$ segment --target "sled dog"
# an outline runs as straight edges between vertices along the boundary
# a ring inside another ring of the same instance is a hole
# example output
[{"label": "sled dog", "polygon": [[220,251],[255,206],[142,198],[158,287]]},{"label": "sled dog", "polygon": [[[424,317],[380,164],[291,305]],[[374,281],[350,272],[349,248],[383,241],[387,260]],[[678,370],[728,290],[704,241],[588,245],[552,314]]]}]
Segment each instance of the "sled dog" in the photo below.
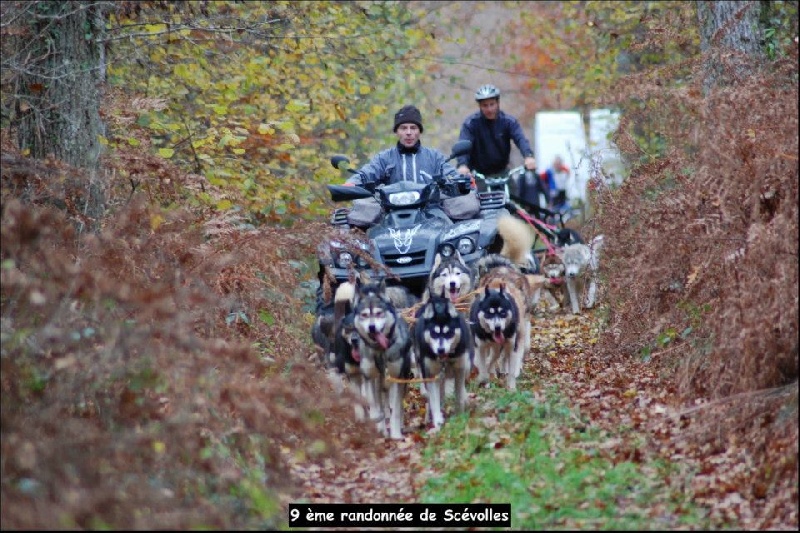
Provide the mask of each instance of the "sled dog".
[{"label": "sled dog", "polygon": [[475,284],[475,275],[473,269],[466,264],[459,252],[455,251],[453,255],[444,258],[439,252],[435,257],[433,267],[429,275],[428,283],[422,299],[423,303],[428,301],[430,294],[442,294],[443,290],[446,296],[454,303],[471,292]]},{"label": "sled dog", "polygon": [[412,341],[408,325],[387,298],[384,278],[377,282],[363,283],[358,279],[355,284],[355,294],[353,306],[354,326],[361,339],[359,367],[364,381],[365,398],[369,406],[369,415],[371,420],[375,421],[380,432],[386,436],[386,427],[385,416],[389,416],[389,436],[393,439],[402,439],[403,413],[403,402],[407,384],[386,379],[409,379],[411,371],[411,351]]},{"label": "sled dog", "polygon": [[588,285],[586,297],[583,307],[588,308],[594,307],[596,298],[597,273],[599,269],[599,254],[603,241],[603,235],[598,235],[588,244],[574,244],[563,247],[559,252],[564,264],[564,272],[571,310],[573,314],[578,314],[581,309],[581,298],[583,294],[584,287]]},{"label": "sled dog", "polygon": [[524,222],[509,216],[503,216],[498,219],[498,230],[504,242],[500,255],[492,254],[480,259],[475,265],[479,276],[477,286],[481,291],[470,307],[470,322],[472,327],[475,355],[475,365],[478,370],[478,381],[483,384],[488,383],[491,371],[505,373],[507,389],[512,390],[516,389],[516,381],[521,371],[523,359],[530,348],[530,316],[533,292],[529,278],[520,271],[520,266],[532,264],[531,249],[534,239]]},{"label": "sled dog", "polygon": [[436,378],[427,384],[428,409],[434,428],[438,428],[444,423],[443,408],[445,393],[445,378],[454,379],[455,405],[455,413],[462,413],[466,407],[466,378],[471,369],[473,354],[472,332],[463,314],[456,308],[443,287],[439,294],[431,293],[428,299],[417,311],[413,330],[414,344],[418,368],[423,379]]},{"label": "sled dog", "polygon": [[354,295],[354,284],[346,282],[338,286],[334,295],[333,310],[321,312],[312,326],[312,338],[317,348],[320,363],[327,369],[331,369],[334,365],[335,354],[334,349],[335,340],[340,323],[343,317],[352,311],[352,303]]},{"label": "sled dog", "polygon": [[566,299],[566,287],[564,278],[565,268],[562,258],[556,250],[552,252],[544,254],[540,262],[540,267],[544,281],[541,286],[534,292],[533,303],[534,310],[537,307],[542,296],[545,299],[548,311],[555,312],[561,308],[561,301]]}]

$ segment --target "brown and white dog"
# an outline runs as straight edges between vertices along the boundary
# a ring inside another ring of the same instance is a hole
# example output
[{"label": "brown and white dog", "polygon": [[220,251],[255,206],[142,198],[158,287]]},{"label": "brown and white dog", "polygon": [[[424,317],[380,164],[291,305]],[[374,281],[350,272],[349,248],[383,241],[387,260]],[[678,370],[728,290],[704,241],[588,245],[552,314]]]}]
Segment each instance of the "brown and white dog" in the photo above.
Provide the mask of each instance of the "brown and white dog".
[{"label": "brown and white dog", "polygon": [[553,250],[543,255],[540,261],[540,269],[543,279],[541,286],[536,290],[533,299],[533,308],[537,308],[542,297],[544,297],[549,312],[555,312],[561,309],[561,301],[565,301],[568,297],[565,281],[565,266],[562,258],[556,250]]}]

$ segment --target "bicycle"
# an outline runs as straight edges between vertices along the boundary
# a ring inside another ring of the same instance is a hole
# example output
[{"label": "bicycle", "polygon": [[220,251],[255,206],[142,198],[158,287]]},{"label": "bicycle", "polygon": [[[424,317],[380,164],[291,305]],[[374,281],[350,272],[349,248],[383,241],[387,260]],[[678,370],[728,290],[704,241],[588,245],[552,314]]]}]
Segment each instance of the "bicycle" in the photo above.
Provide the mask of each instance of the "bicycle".
[{"label": "bicycle", "polygon": [[[527,170],[522,166],[518,166],[501,175],[488,176],[473,170],[472,174],[476,181],[477,194],[482,204],[486,201],[501,203],[508,211],[524,220],[534,228],[537,238],[531,251],[535,260],[534,273],[538,273],[541,253],[555,254],[557,249],[565,245],[577,242],[583,243],[583,239],[575,229],[565,227],[565,221],[562,213],[552,211],[544,207],[532,203],[530,199],[518,194],[513,194],[508,184],[523,177],[536,180],[535,171]],[[479,186],[480,182],[484,187]]]}]

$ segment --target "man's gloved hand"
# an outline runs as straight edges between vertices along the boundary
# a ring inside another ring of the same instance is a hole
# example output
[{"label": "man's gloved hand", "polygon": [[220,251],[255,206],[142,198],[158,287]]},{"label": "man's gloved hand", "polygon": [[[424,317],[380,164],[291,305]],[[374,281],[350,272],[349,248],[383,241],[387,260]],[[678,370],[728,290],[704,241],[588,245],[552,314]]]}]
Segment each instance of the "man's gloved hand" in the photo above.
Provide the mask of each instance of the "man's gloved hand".
[{"label": "man's gloved hand", "polygon": [[524,158],[524,165],[526,169],[531,170],[535,170],[536,166],[535,158],[531,156]]}]

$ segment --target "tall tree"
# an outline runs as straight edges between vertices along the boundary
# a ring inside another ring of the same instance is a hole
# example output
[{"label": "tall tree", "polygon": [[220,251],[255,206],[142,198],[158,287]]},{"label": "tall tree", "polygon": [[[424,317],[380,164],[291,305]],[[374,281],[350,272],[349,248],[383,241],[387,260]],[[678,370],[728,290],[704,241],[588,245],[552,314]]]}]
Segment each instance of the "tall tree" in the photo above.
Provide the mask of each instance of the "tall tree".
[{"label": "tall tree", "polygon": [[739,1],[721,0],[719,1],[697,1],[697,11],[701,37],[701,51],[706,55],[706,77],[704,81],[705,90],[724,82],[723,74],[728,74],[734,79],[746,76],[750,73],[755,59],[757,63],[767,58],[763,48],[761,30],[759,23],[759,1]]},{"label": "tall tree", "polygon": [[[39,160],[51,154],[59,159],[92,172],[97,170],[101,150],[100,137],[103,133],[103,125],[99,113],[99,88],[103,75],[103,49],[100,43],[105,27],[105,11],[109,3],[82,1],[35,1],[8,3],[4,9],[4,31],[13,36],[3,46],[4,83],[14,83],[14,109],[10,113],[12,120],[17,126],[19,149]],[[103,211],[102,188],[94,177],[88,185],[81,208],[86,215],[96,219]]]}]

